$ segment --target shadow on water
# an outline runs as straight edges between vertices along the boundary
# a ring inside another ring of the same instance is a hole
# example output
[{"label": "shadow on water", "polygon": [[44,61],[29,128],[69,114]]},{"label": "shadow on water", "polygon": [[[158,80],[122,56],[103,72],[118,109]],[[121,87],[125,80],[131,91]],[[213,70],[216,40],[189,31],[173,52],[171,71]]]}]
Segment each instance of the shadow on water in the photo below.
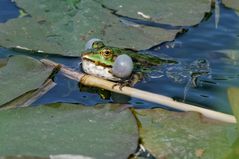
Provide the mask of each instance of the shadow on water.
[{"label": "shadow on water", "polygon": [[[167,57],[175,59],[180,63],[175,66],[165,65],[156,69],[154,72],[150,73],[146,79],[136,85],[136,88],[168,96],[180,101],[183,101],[208,108],[228,113],[231,113],[230,107],[227,100],[227,88],[239,86],[239,52],[233,51],[227,54],[224,50],[239,50],[239,19],[233,10],[225,8],[223,5],[220,5],[220,17],[217,29],[215,26],[214,11],[211,17],[194,27],[187,27],[188,31],[181,35],[171,42],[166,42],[160,45],[153,47],[146,52],[162,57]],[[57,84],[57,86],[51,90],[40,99],[33,104],[36,105],[57,102],[79,103],[87,105],[94,105],[97,103],[103,103],[124,101],[129,103],[138,108],[144,108],[159,107],[159,105],[133,98],[132,100],[124,96],[120,96],[99,90],[91,89],[90,91],[81,86],[76,82],[68,79],[59,72],[54,79]],[[29,55],[39,59],[42,58],[47,58],[66,65],[80,71],[80,59],[77,57],[67,57],[56,55],[31,54],[22,52],[17,52],[2,48],[0,48],[0,58],[21,54]],[[18,16],[17,8],[3,1],[0,1],[0,6],[7,5],[11,11],[2,11],[0,7],[0,22],[5,22],[9,19]],[[206,60],[204,69],[207,73],[199,76],[195,73],[200,65],[200,60]],[[199,61],[199,65],[195,65]]]}]

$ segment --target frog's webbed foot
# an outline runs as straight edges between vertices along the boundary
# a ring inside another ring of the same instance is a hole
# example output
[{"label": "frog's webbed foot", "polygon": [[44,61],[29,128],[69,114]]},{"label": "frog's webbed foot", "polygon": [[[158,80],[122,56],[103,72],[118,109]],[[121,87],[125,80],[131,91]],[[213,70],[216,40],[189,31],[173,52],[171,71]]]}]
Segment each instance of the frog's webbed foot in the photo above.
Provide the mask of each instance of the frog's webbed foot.
[{"label": "frog's webbed foot", "polygon": [[138,82],[143,79],[143,74],[139,72],[132,74],[129,79],[124,80],[124,79],[118,82],[112,86],[112,90],[113,89],[117,86],[119,86],[119,88],[121,91],[123,87],[127,86],[132,87]]},{"label": "frog's webbed foot", "polygon": [[115,84],[112,86],[112,90],[113,89],[117,86],[119,86],[119,88],[122,92],[122,88],[126,86],[130,86],[131,88],[131,84],[130,80],[123,80],[119,81]]}]

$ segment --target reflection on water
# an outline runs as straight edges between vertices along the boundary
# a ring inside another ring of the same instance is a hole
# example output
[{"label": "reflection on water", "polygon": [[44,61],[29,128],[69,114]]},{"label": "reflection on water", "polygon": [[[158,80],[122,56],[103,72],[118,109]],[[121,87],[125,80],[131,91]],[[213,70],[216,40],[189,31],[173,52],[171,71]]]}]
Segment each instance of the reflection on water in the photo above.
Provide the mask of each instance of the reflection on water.
[{"label": "reflection on water", "polygon": [[[152,48],[146,51],[160,57],[174,59],[180,63],[173,65],[165,65],[157,68],[145,78],[146,79],[135,86],[140,89],[168,96],[180,101],[183,101],[197,105],[229,113],[231,112],[227,98],[227,88],[239,86],[239,19],[232,9],[227,9],[220,5],[220,8],[216,8],[216,13],[207,20],[196,26],[191,28],[185,33],[174,40]],[[34,105],[56,102],[61,102],[80,103],[88,105],[93,105],[97,103],[105,103],[117,101],[124,99],[125,103],[129,102],[136,107],[144,108],[153,107],[158,107],[159,105],[147,102],[137,99],[131,99],[110,94],[110,99],[108,94],[99,90],[93,92],[79,86],[77,82],[68,79],[60,74],[55,77],[56,86],[34,104]],[[39,58],[48,58],[57,62],[62,63],[72,68],[79,70],[79,58],[74,58],[51,55],[39,55],[34,54],[30,55]],[[0,57],[5,57],[16,54],[23,54],[0,48]],[[216,24],[215,21],[215,15],[216,17]]]}]

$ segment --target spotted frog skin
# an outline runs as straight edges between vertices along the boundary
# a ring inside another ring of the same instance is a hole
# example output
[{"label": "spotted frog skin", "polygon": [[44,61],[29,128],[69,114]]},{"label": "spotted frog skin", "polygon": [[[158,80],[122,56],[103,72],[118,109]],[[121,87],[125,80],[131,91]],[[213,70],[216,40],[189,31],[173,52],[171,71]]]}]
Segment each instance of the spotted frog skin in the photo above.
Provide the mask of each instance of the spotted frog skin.
[{"label": "spotted frog skin", "polygon": [[174,61],[161,59],[158,57],[150,55],[143,54],[138,52],[138,51],[130,49],[125,49],[107,46],[106,47],[102,41],[97,41],[92,44],[92,49],[87,50],[81,54],[82,64],[82,68],[85,73],[92,75],[109,80],[114,81],[120,81],[125,79],[123,79],[115,76],[112,72],[112,68],[116,58],[120,55],[125,54],[131,57],[133,61],[134,65],[134,72],[140,72],[145,73],[149,71],[151,67],[162,64],[167,63],[177,63]]}]

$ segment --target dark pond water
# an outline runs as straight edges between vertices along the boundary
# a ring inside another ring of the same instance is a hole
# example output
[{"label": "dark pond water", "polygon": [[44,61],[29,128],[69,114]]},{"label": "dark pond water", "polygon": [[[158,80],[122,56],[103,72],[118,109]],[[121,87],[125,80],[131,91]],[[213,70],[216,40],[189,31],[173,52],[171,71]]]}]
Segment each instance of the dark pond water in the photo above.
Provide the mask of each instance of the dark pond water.
[{"label": "dark pond water", "polygon": [[[233,10],[226,8],[222,5],[220,5],[220,19],[215,18],[215,9],[212,10],[212,15],[206,20],[202,21],[199,25],[192,27],[186,27],[187,32],[177,37],[174,41],[164,43],[147,50],[150,53],[161,57],[175,59],[180,63],[176,66],[170,66],[168,65],[160,67],[152,73],[143,81],[136,85],[137,88],[148,91],[168,96],[181,101],[223,112],[232,113],[227,98],[227,89],[230,87],[239,87],[239,51],[235,52],[239,49],[239,19]],[[57,102],[62,102],[79,103],[87,105],[94,105],[97,103],[103,103],[123,101],[131,103],[134,107],[141,108],[161,107],[162,106],[137,99],[120,96],[116,94],[111,94],[111,98],[107,99],[102,99],[98,90],[93,89],[89,91],[89,90],[81,86],[76,82],[68,79],[60,73],[54,78],[57,86],[51,90],[32,105],[36,105]],[[8,0],[0,0],[0,22],[5,22],[9,19],[15,17],[19,14],[16,6]],[[195,81],[197,87],[192,87],[190,75],[193,70],[188,67],[192,67],[198,59],[203,59],[207,61],[209,74],[198,77]],[[53,55],[42,55],[29,55],[38,58],[48,58],[57,62],[62,63],[72,68],[79,70],[79,65],[80,59],[78,58],[57,56]],[[24,54],[22,53],[11,51],[0,47],[0,57],[7,57],[11,55]],[[234,50],[234,52],[227,52],[224,50]],[[217,27],[215,22],[219,20]]]}]

